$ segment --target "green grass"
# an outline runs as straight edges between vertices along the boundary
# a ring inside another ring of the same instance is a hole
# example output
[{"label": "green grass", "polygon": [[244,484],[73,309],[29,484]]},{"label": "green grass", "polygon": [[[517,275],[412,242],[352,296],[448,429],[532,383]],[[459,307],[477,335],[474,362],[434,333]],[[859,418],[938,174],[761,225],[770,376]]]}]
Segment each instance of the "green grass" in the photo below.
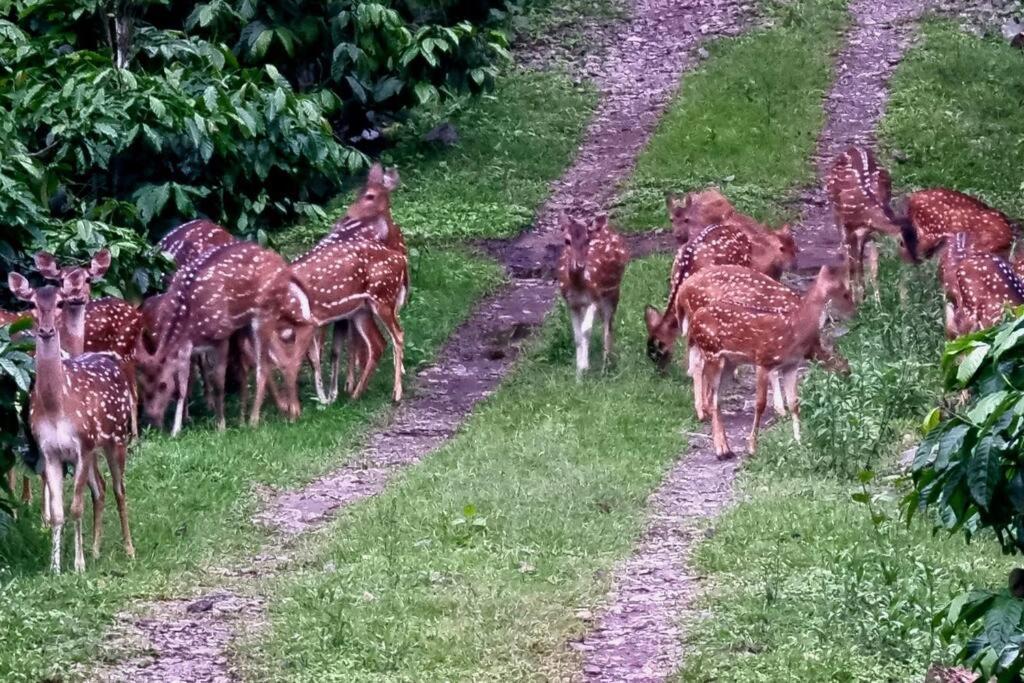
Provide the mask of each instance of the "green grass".
[{"label": "green grass", "polygon": [[617,214],[625,229],[642,230],[667,223],[663,195],[668,191],[692,191],[714,184],[720,186],[738,208],[763,220],[777,220],[786,214],[777,202],[795,187],[812,181],[814,170],[808,163],[823,122],[821,100],[831,81],[832,54],[839,44],[839,32],[847,22],[844,0],[801,0],[790,3],[768,4],[775,18],[775,28],[755,31],[742,38],[721,40],[709,46],[711,57],[698,71],[685,75],[681,93],[670,108],[638,162],[636,172],[625,188]]},{"label": "green grass", "polygon": [[[943,342],[941,300],[933,263],[915,269],[884,260],[882,303],[863,306],[838,346],[851,359],[852,376],[844,380],[813,369],[802,388],[805,443],[799,447],[790,438],[788,422],[772,429],[742,479],[744,502],[718,520],[714,538],[701,546],[697,560],[714,587],[705,600],[711,615],[696,625],[688,644],[689,658],[678,680],[808,681],[919,681],[932,661],[950,662],[963,637],[948,645],[930,627],[932,615],[963,589],[1003,585],[1010,565],[990,538],[980,537],[969,547],[958,536],[932,535],[929,520],[919,516],[909,528],[898,518],[897,500],[906,487],[897,477],[868,485],[876,511],[884,516],[876,529],[867,508],[850,497],[862,490],[855,475],[863,469],[891,473],[897,455],[917,442],[920,420],[940,396],[939,357]],[[908,153],[909,161],[892,167],[895,183],[905,187],[945,185],[979,193],[1011,211],[1019,207],[1018,178],[1009,172],[1020,143],[1021,123],[1010,108],[1008,92],[1021,92],[1020,55],[1006,46],[957,33],[951,24],[933,23],[926,26],[924,43],[912,49],[896,74],[891,104],[882,126],[882,144]],[[908,297],[900,302],[900,279]],[[998,82],[999,94],[988,92]]]},{"label": "green grass", "polygon": [[[467,100],[449,117],[461,136],[456,146],[444,149],[419,140],[428,124],[411,125],[400,133],[405,141],[384,155],[383,162],[398,166],[402,183],[393,198],[393,215],[411,242],[463,240],[470,238],[511,237],[530,227],[537,207],[548,195],[550,182],[559,177],[573,156],[597,99],[590,85],[575,86],[567,77],[555,73],[519,72],[501,79],[495,92],[478,100]],[[318,222],[301,226],[281,236],[281,242],[306,245],[323,234],[325,227]],[[342,213],[350,195],[342,195],[333,208],[332,216]],[[431,124],[446,118],[444,112],[434,111],[422,117]]]},{"label": "green grass", "polygon": [[284,577],[270,606],[272,629],[251,648],[251,679],[368,681],[568,679],[580,664],[564,642],[586,629],[575,613],[600,601],[607,586],[606,573],[628,550],[642,523],[646,498],[685,443],[679,430],[691,413],[688,392],[678,376],[659,380],[644,355],[643,304],[662,295],[669,265],[665,257],[631,263],[626,275],[619,321],[619,363],[608,375],[593,374],[575,384],[569,324],[563,312],[549,321],[537,345],[499,391],[475,413],[458,437],[372,500],[356,505],[308,550],[305,574]]},{"label": "green grass", "polygon": [[891,171],[898,185],[909,188],[948,186],[979,196],[1013,216],[1024,216],[1024,186],[1019,173],[1014,172],[1024,151],[1024,119],[1020,115],[1020,103],[1024,97],[1024,56],[1001,39],[985,39],[963,32],[952,22],[934,20],[924,26],[924,44],[910,52],[891,83],[894,90],[882,128],[883,140],[888,147],[900,150],[907,158],[905,163],[895,164]]},{"label": "green grass", "polygon": [[[307,387],[304,415],[296,425],[284,423],[269,409],[267,423],[258,430],[234,427],[222,435],[202,426],[187,429],[177,441],[153,434],[130,459],[127,477],[130,517],[138,556],[133,565],[123,555],[112,496],[105,511],[105,555],[81,576],[48,574],[49,534],[40,527],[38,505],[34,505],[0,541],[0,679],[7,681],[36,680],[65,670],[68,664],[95,656],[96,647],[115,614],[138,600],[202,581],[204,568],[253,549],[263,536],[249,520],[260,500],[257,485],[295,486],[344,461],[353,453],[370,424],[384,414],[389,404],[391,371],[382,366],[367,396],[355,404],[343,400],[327,410],[314,407]],[[407,367],[411,372],[430,358],[474,302],[501,282],[498,266],[457,251],[424,252],[413,273],[414,293],[402,316],[410,344]]]}]

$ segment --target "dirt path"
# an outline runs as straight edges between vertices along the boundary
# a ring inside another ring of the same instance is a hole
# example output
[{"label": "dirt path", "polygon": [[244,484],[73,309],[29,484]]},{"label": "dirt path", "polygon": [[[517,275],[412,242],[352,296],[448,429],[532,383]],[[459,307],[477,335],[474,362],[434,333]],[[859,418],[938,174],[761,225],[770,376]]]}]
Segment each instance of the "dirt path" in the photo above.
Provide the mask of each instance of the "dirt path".
[{"label": "dirt path", "polygon": [[[535,229],[511,243],[494,245],[496,253],[517,280],[481,304],[445,345],[436,364],[419,375],[413,395],[396,413],[388,426],[370,438],[368,445],[351,463],[297,491],[284,493],[270,500],[257,519],[275,532],[271,547],[242,567],[229,568],[223,573],[236,578],[229,589],[213,577],[208,586],[197,586],[191,598],[175,598],[144,606],[145,617],[125,614],[114,640],[118,649],[146,652],[97,675],[103,681],[230,681],[238,678],[228,653],[234,637],[263,623],[265,606],[245,575],[279,572],[289,561],[288,539],[329,521],[342,507],[380,492],[395,474],[422,459],[452,437],[477,403],[495,390],[516,359],[520,343],[541,322],[555,300],[554,284],[537,276],[549,272],[560,244],[555,225],[559,212],[566,207],[604,208],[630,171],[676,89],[682,72],[694,63],[700,43],[711,36],[738,33],[740,12],[749,7],[738,0],[635,0],[630,18],[620,24],[601,42],[611,46],[606,54],[588,56],[584,64],[602,97],[574,163],[553,186],[552,196],[538,212]],[[667,238],[663,235],[636,239],[640,253],[659,248]]]},{"label": "dirt path", "polygon": [[[693,621],[702,578],[692,562],[692,552],[701,539],[704,525],[731,501],[738,462],[717,462],[708,437],[700,434],[650,499],[650,521],[633,555],[617,569],[608,602],[593,631],[573,647],[584,652],[583,679],[590,681],[664,681],[678,669],[682,661],[685,624]],[[835,80],[824,104],[827,118],[816,149],[815,160],[820,176],[838,149],[854,142],[874,144],[874,131],[883,114],[888,95],[888,80],[910,42],[916,20],[925,8],[916,0],[854,0],[850,9],[854,19],[836,63]],[[804,209],[798,232],[801,268],[810,269],[837,259],[838,239],[822,192],[817,186],[803,194]],[[730,442],[740,446],[752,420],[752,387],[745,381],[730,396],[734,409],[724,408]]]}]

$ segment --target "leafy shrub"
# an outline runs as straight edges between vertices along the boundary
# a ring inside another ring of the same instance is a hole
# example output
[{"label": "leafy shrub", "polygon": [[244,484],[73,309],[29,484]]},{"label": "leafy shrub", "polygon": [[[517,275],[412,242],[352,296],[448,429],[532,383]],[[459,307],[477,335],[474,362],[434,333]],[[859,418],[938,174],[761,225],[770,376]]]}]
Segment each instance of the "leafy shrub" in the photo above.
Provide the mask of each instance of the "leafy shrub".
[{"label": "leafy shrub", "polygon": [[[964,534],[968,541],[984,532],[993,535],[1006,555],[1024,552],[1024,316],[1021,311],[1016,318],[988,330],[964,337],[948,344],[943,360],[946,389],[970,392],[966,404],[956,408],[944,420],[938,407],[926,419],[927,433],[916,452],[912,470],[913,488],[904,501],[908,518],[921,509],[933,510],[935,527]],[[1018,586],[1014,593],[978,591],[956,597],[943,614],[948,626],[968,625],[981,632],[962,649],[960,657],[986,676],[996,675],[1000,681],[1017,681],[1024,664],[1020,648],[1024,641],[1024,594]]]},{"label": "leafy shrub", "polygon": [[9,490],[7,474],[15,465],[26,425],[21,424],[21,410],[26,400],[34,370],[33,359],[27,354],[33,343],[16,339],[12,340],[12,336],[31,327],[31,320],[26,318],[9,325],[0,325],[0,517],[11,514],[13,509],[13,492]]}]

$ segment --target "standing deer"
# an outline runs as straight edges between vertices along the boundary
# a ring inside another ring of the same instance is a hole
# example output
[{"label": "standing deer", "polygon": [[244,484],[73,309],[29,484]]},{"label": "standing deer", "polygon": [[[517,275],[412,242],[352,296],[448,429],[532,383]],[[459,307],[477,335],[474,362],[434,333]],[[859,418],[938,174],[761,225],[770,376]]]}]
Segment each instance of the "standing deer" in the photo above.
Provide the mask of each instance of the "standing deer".
[{"label": "standing deer", "polygon": [[142,324],[141,313],[133,306],[120,298],[108,297],[92,300],[90,282],[99,279],[105,274],[111,263],[110,253],[104,248],[96,253],[87,267],[75,266],[60,266],[52,255],[46,252],[37,253],[34,259],[37,270],[46,279],[60,283],[63,306],[60,312],[63,348],[72,356],[87,352],[115,352],[127,361],[132,361],[137,338],[140,333]]},{"label": "standing deer", "polygon": [[133,430],[135,399],[132,382],[122,359],[112,353],[88,353],[69,359],[62,358],[57,312],[63,301],[61,291],[51,285],[34,290],[25,278],[14,272],[8,278],[10,288],[18,298],[33,304],[36,322],[36,377],[30,400],[30,426],[42,454],[43,516],[52,529],[51,569],[57,574],[61,570],[61,537],[64,521],[63,490],[63,471],[65,463],[75,466],[71,512],[75,527],[75,571],[83,571],[85,567],[81,518],[84,510],[84,486],[89,485],[93,503],[93,558],[99,557],[105,494],[105,484],[96,461],[96,450],[104,450],[110,471],[127,555],[134,557],[125,498],[124,474],[127,446],[136,435]]},{"label": "standing deer", "polygon": [[967,233],[958,233],[953,237],[952,244],[946,243],[940,262],[940,277],[947,296],[946,331],[949,338],[988,328],[997,323],[1003,316],[1007,306],[1015,306],[1024,303],[1024,283],[1008,261],[995,254],[973,251],[972,237]]},{"label": "standing deer", "polygon": [[887,170],[881,167],[870,149],[857,145],[849,147],[837,156],[826,178],[826,192],[832,207],[837,230],[845,241],[852,282],[858,298],[862,298],[865,285],[864,268],[865,256],[868,263],[868,279],[874,287],[877,296],[878,252],[873,237],[878,233],[899,237],[910,228],[905,220],[897,218],[891,207],[891,179]]},{"label": "standing deer", "polygon": [[[255,392],[249,424],[257,426],[269,378],[272,348],[277,346],[278,328],[290,295],[298,299],[302,320],[288,321],[293,325],[305,324],[310,319],[305,285],[278,254],[248,242],[233,242],[215,249],[175,276],[163,302],[167,310],[153,353],[140,344],[137,350],[140,366],[154,381],[155,388],[145,399],[145,413],[151,422],[161,425],[166,408],[172,399],[177,399],[172,435],[180,433],[192,353],[206,351],[212,355],[211,382],[218,429],[225,429],[224,386],[230,337],[240,329],[249,328],[252,333],[255,376]],[[297,418],[300,407],[296,401],[289,406],[289,417]]]},{"label": "standing deer", "polygon": [[[383,325],[392,342],[394,357],[394,379],[393,400],[401,401],[404,346],[404,334],[397,316],[406,300],[409,287],[407,260],[405,252],[392,249],[379,241],[354,234],[322,241],[315,248],[292,263],[293,273],[308,284],[308,293],[312,324],[296,326],[289,368],[282,371],[289,377],[297,376],[302,357],[318,337],[318,328],[340,321],[347,321],[364,346],[365,358],[360,377],[353,387],[352,396],[357,399],[365,389],[383,352],[384,344],[376,342],[374,318]],[[337,396],[339,359],[337,354],[332,354],[331,395]],[[313,363],[315,378],[321,375],[319,351],[307,354]]]},{"label": "standing deer", "polygon": [[562,294],[568,306],[575,337],[577,377],[589,368],[589,340],[595,316],[599,311],[603,322],[603,367],[606,367],[612,350],[614,318],[619,298],[620,285],[630,255],[622,237],[609,226],[607,214],[599,214],[588,224],[566,215],[561,220],[565,241],[565,245],[559,262],[558,275]]},{"label": "standing deer", "polygon": [[960,232],[970,233],[972,250],[1008,257],[1013,238],[1013,228],[1007,216],[969,195],[949,189],[939,188],[919,191],[911,194],[907,200],[907,216],[910,225],[903,233],[902,254],[906,260],[916,262],[923,258],[929,258],[945,243],[944,239]]},{"label": "standing deer", "polygon": [[720,380],[726,363],[748,363],[756,366],[756,389],[754,423],[748,441],[750,454],[755,451],[758,431],[766,403],[769,374],[773,369],[778,369],[783,379],[786,400],[793,415],[794,438],[800,440],[799,410],[797,387],[799,363],[811,353],[816,345],[820,345],[820,330],[826,306],[831,301],[841,315],[851,315],[854,306],[849,288],[848,270],[823,265],[814,284],[795,309],[782,312],[717,301],[696,310],[690,318],[690,339],[703,355],[703,392],[705,399],[705,411],[711,414],[715,453],[721,459],[732,457],[718,405]]},{"label": "standing deer", "polygon": [[204,256],[209,252],[218,247],[235,242],[237,238],[222,227],[206,219],[198,219],[183,224],[172,230],[162,237],[157,244],[158,248],[163,252],[171,256],[176,266],[180,268],[187,266]]}]

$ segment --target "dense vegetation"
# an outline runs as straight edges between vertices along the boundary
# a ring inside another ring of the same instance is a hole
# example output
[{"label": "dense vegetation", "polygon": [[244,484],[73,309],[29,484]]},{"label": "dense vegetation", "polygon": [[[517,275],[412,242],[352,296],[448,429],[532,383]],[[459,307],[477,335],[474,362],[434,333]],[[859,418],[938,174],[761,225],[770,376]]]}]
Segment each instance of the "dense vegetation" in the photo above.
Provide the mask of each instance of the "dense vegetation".
[{"label": "dense vegetation", "polygon": [[216,0],[212,2],[80,0],[4,0],[0,5],[0,165],[0,209],[7,225],[0,246],[0,273],[23,261],[26,252],[44,244],[61,255],[78,259],[104,245],[110,246],[116,267],[108,277],[108,289],[140,294],[150,288],[161,259],[147,248],[146,236],[182,220],[205,214],[249,236],[318,209],[363,162],[363,150],[379,150],[395,123],[404,120],[415,105],[492,87],[505,51],[505,0],[478,3],[336,0],[316,5],[289,1]]}]

